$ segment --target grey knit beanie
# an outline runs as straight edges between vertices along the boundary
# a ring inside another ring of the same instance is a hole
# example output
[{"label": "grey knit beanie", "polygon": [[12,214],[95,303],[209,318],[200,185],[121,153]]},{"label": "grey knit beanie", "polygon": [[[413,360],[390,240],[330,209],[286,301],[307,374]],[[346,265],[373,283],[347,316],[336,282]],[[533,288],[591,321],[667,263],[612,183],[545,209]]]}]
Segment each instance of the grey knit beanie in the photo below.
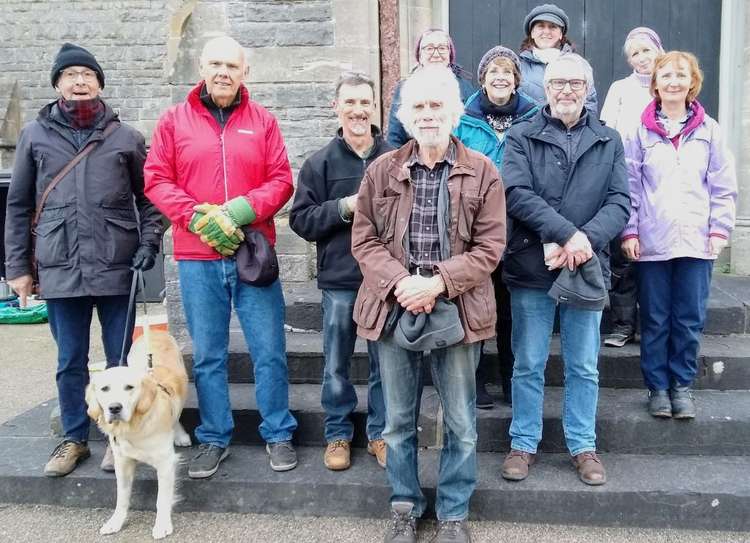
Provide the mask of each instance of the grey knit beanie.
[{"label": "grey knit beanie", "polygon": [[518,56],[510,49],[504,46],[498,45],[487,51],[480,60],[477,70],[477,76],[479,84],[483,85],[485,76],[490,64],[496,59],[500,57],[505,57],[512,61],[515,66],[517,71],[520,73],[520,62]]},{"label": "grey knit beanie", "polygon": [[569,23],[569,19],[565,11],[554,4],[542,4],[532,9],[526,17],[524,21],[524,31],[528,37],[531,32],[531,28],[535,22],[544,21],[555,24],[561,27],[563,35],[567,34]]}]

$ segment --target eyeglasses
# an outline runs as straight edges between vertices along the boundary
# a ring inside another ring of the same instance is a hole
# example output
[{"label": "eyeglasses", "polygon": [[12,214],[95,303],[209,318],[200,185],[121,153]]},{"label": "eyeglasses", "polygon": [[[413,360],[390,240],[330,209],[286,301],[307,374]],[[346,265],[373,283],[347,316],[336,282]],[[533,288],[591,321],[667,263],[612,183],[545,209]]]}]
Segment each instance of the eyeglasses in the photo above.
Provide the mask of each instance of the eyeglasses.
[{"label": "eyeglasses", "polygon": [[97,79],[97,75],[94,71],[90,70],[77,71],[71,70],[64,70],[61,75],[62,78],[68,81],[74,82],[78,80],[79,76],[82,77],[85,82],[92,82]]},{"label": "eyeglasses", "polygon": [[449,46],[445,44],[437,46],[431,45],[422,46],[420,50],[424,53],[429,57],[433,56],[436,50],[440,56],[444,56],[448,54],[450,50]]},{"label": "eyeglasses", "polygon": [[548,86],[554,90],[559,91],[563,90],[567,84],[570,86],[571,90],[576,91],[580,91],[584,89],[586,85],[586,80],[578,79],[573,79],[569,80],[563,79],[552,79],[548,81]]}]

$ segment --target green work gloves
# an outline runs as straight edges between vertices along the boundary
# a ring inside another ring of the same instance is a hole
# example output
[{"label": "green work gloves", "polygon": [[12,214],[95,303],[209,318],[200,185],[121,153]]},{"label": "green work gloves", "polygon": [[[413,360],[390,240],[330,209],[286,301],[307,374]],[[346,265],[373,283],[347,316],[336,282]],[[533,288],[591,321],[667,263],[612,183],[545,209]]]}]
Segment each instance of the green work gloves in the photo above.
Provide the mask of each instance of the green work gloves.
[{"label": "green work gloves", "polygon": [[222,206],[207,203],[194,206],[195,212],[188,227],[190,231],[200,236],[201,240],[224,256],[232,256],[244,239],[244,236],[240,227],[251,222],[255,219],[255,213],[247,200],[240,196],[227,202]]}]

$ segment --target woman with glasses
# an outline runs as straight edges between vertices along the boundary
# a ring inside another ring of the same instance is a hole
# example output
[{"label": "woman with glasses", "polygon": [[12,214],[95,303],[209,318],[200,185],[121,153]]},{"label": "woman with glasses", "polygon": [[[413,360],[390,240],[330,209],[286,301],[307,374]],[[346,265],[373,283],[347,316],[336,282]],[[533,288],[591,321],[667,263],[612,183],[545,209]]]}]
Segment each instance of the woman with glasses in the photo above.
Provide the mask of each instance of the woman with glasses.
[{"label": "woman with glasses", "polygon": [[632,208],[629,221],[622,234],[622,249],[629,259],[635,261],[641,328],[641,368],[649,394],[648,411],[653,417],[691,419],[697,415],[691,392],[698,368],[697,356],[706,313],[713,263],[726,245],[735,222],[737,184],[733,160],[722,138],[717,122],[706,114],[697,97],[701,89],[703,76],[695,56],[688,52],[672,51],[656,58],[650,85],[654,99],[643,111],[639,128],[624,140]]},{"label": "woman with glasses", "polygon": [[[520,90],[534,100],[537,104],[542,105],[546,103],[543,76],[547,64],[565,52],[574,52],[575,50],[567,35],[569,24],[569,19],[565,11],[554,4],[543,4],[532,9],[524,20],[524,29],[526,36],[521,45],[519,54],[522,80]],[[596,113],[598,108],[596,90],[592,84],[586,98],[585,108]]]},{"label": "woman with glasses", "polygon": [[[422,34],[416,43],[415,54],[417,65],[412,71],[416,70],[423,66],[432,65],[441,65],[448,66],[454,74],[458,82],[462,101],[464,101],[475,91],[470,81],[471,75],[455,63],[456,56],[454,43],[450,36],[444,31],[440,29],[429,29]],[[406,143],[411,137],[406,131],[396,115],[401,102],[401,86],[403,82],[399,82],[394,91],[389,116],[386,138],[389,144],[397,148]]]},{"label": "woman with glasses", "polygon": [[[466,101],[464,114],[454,133],[466,146],[487,156],[500,171],[505,145],[505,137],[511,126],[536,114],[539,108],[531,99],[518,91],[521,78],[519,59],[513,51],[503,46],[496,46],[485,53],[479,63],[477,73],[480,89]],[[511,404],[511,382],[514,360],[510,345],[511,331],[510,296],[501,278],[502,261],[492,275],[497,311],[496,331],[501,385],[505,402]],[[483,352],[476,375],[477,409],[492,409],[495,400],[487,393],[486,385],[490,377],[489,359]]]},{"label": "woman with glasses", "polygon": [[[632,30],[626,38],[623,49],[626,58],[633,71],[630,75],[612,83],[604,102],[600,117],[607,125],[617,130],[623,138],[638,128],[643,110],[651,102],[650,85],[656,57],[664,52],[660,38],[656,32],[646,27],[639,27]],[[605,337],[604,344],[611,347],[621,347],[635,338],[637,307],[637,290],[633,266],[625,257],[620,249],[620,239],[614,239],[611,246],[612,288],[609,292],[612,323],[612,332]]]}]

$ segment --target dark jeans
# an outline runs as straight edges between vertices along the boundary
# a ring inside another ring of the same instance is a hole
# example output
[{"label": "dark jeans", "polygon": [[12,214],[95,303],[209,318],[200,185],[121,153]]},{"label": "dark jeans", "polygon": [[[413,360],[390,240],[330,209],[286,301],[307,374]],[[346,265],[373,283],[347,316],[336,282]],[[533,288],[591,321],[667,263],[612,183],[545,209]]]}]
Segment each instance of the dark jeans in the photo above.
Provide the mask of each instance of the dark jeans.
[{"label": "dark jeans", "polygon": [[87,441],[89,432],[89,420],[85,398],[85,389],[89,381],[88,358],[90,342],[90,328],[94,306],[96,307],[102,330],[102,340],[107,361],[107,367],[115,366],[119,361],[124,335],[128,338],[125,349],[126,355],[129,350],[133,332],[134,321],[133,317],[126,331],[125,327],[128,305],[128,295],[117,296],[81,297],[50,299],[46,300],[50,328],[58,349],[58,365],[56,377],[62,425],[65,438],[81,442]]},{"label": "dark jeans", "polygon": [[665,261],[637,263],[637,272],[641,325],[641,366],[646,386],[651,390],[667,390],[673,385],[691,385],[696,377],[698,366],[697,360],[701,335],[704,325],[709,294],[713,261],[693,258],[677,258]]},{"label": "dark jeans", "polygon": [[[512,324],[510,294],[502,279],[502,261],[492,274],[497,312],[496,330],[499,365],[499,373],[501,382],[509,382],[513,375],[514,356],[511,348]],[[484,341],[480,360],[476,375],[477,383],[493,382],[493,374],[489,357],[484,351]]]},{"label": "dark jeans", "polygon": [[611,272],[611,289],[609,293],[612,325],[613,332],[620,332],[629,335],[635,332],[637,320],[637,295],[638,291],[634,263],[628,260],[622,252],[620,240],[618,236],[610,245],[611,254],[610,258]]},{"label": "dark jeans", "polygon": [[[354,427],[351,417],[358,403],[357,395],[349,376],[356,338],[356,325],[353,320],[353,309],[357,294],[357,290],[345,290],[323,289],[322,296],[324,351],[325,364],[321,395],[321,403],[326,413],[324,433],[327,443],[342,439],[352,442]],[[376,342],[367,341],[369,364],[368,389],[368,413],[366,429],[368,440],[381,439],[385,423],[385,410]]]}]

